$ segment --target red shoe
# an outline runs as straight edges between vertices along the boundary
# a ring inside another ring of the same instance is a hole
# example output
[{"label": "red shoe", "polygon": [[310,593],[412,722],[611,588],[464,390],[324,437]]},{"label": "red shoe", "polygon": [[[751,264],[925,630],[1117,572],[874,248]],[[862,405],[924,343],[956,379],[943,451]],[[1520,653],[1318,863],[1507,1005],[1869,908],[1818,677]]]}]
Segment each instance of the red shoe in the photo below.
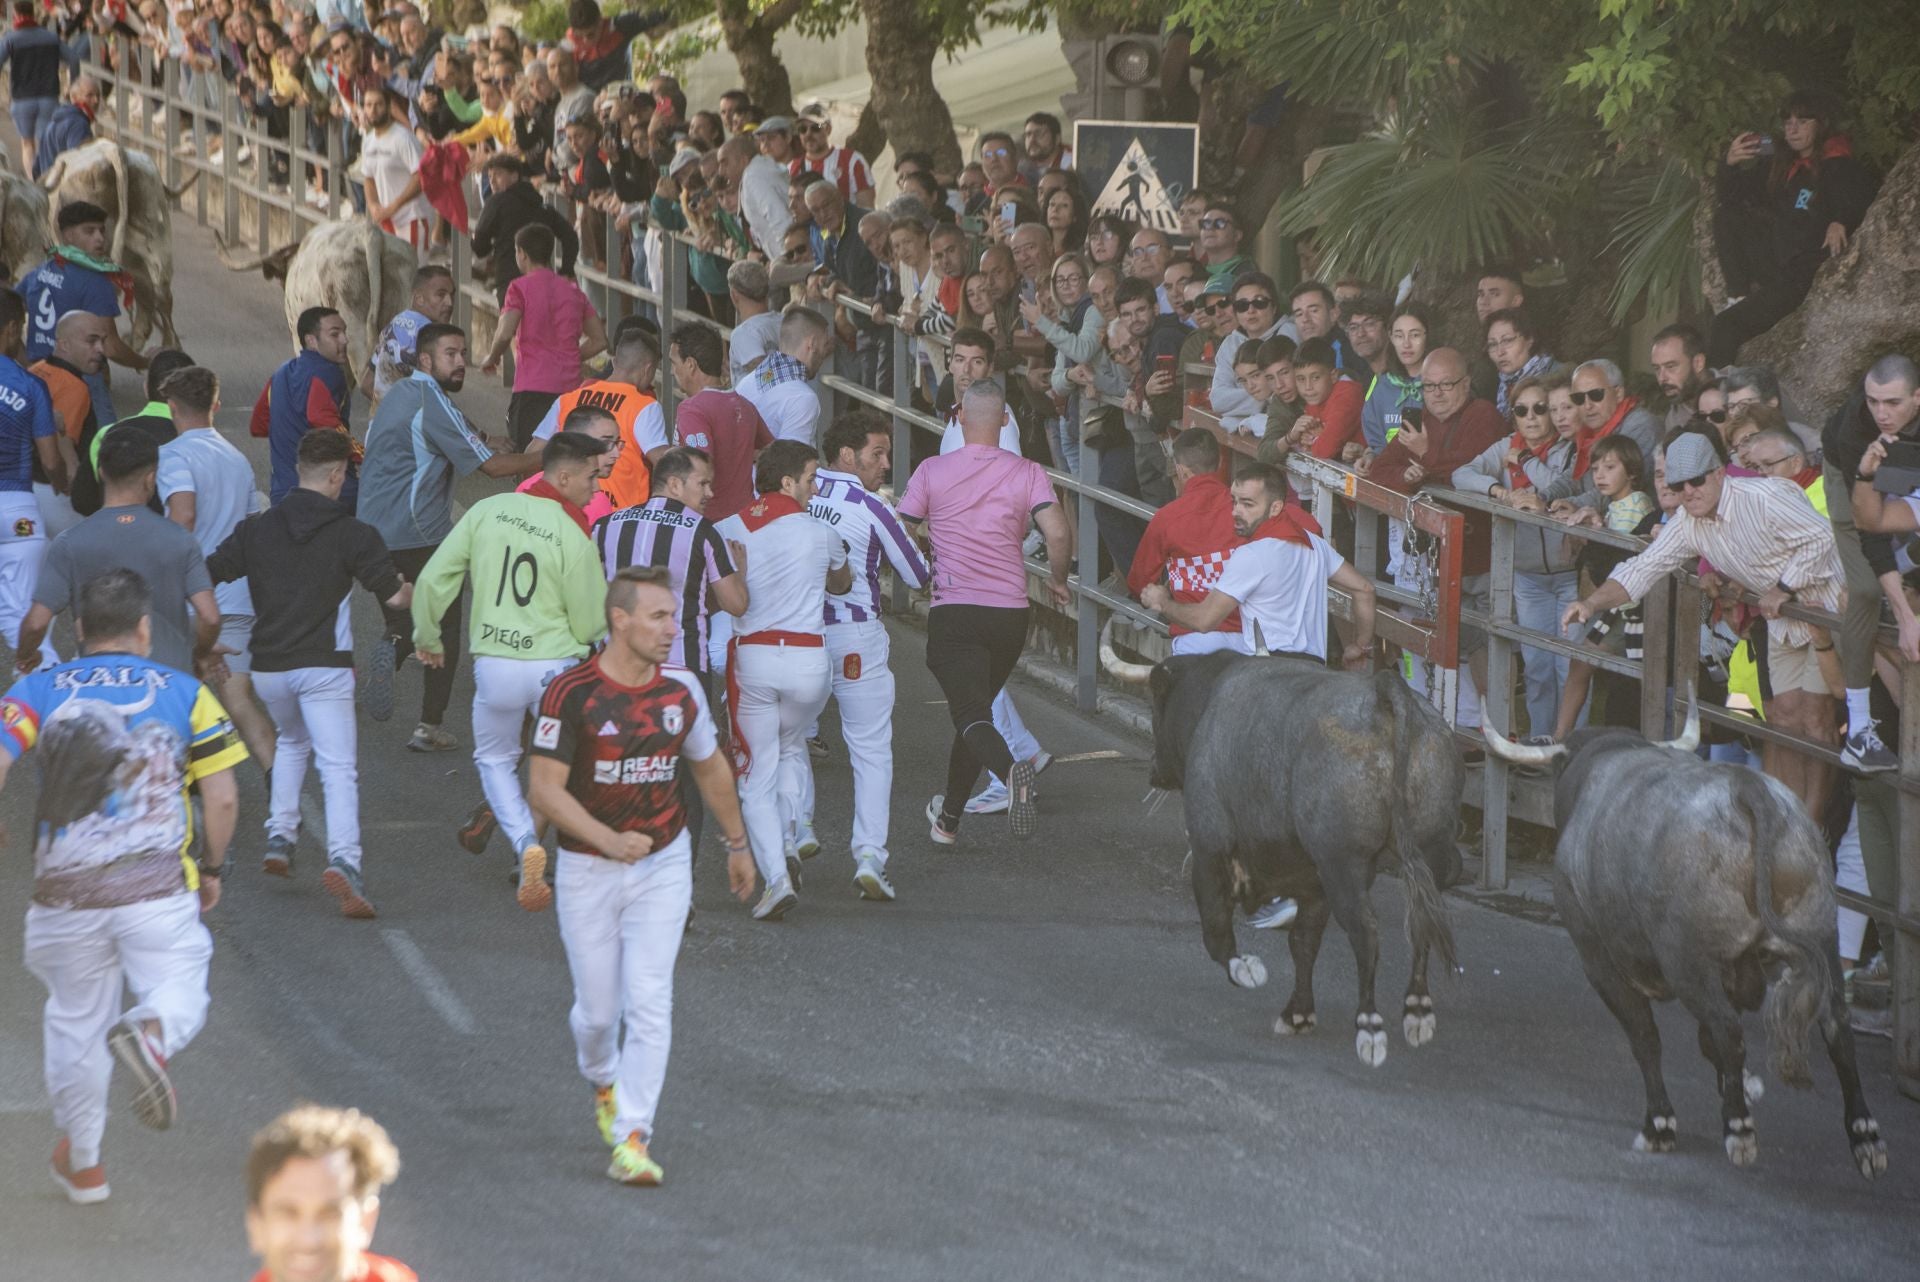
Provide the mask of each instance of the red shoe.
[{"label": "red shoe", "polygon": [[102,1162],[76,1172],[71,1168],[69,1139],[62,1137],[53,1151],[51,1162],[51,1175],[64,1191],[70,1202],[83,1205],[104,1202],[110,1195]]}]

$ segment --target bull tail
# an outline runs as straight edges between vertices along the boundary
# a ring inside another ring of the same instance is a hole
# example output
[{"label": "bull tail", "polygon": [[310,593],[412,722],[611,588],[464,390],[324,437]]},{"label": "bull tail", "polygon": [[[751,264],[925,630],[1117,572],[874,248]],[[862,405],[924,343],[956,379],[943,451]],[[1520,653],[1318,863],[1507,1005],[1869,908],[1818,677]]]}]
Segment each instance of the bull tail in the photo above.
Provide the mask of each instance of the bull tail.
[{"label": "bull tail", "polygon": [[1413,731],[1414,699],[1396,670],[1384,669],[1375,674],[1374,685],[1378,709],[1391,724],[1393,770],[1389,801],[1391,833],[1408,903],[1407,929],[1409,941],[1417,950],[1426,945],[1438,950],[1450,970],[1457,968],[1455,941],[1431,867],[1416,842],[1408,804],[1410,759]]},{"label": "bull tail", "polygon": [[[369,287],[369,298],[366,316],[365,353],[370,362],[373,358],[379,342],[381,321],[380,317],[383,286],[384,233],[378,225],[368,222],[367,227],[367,268]],[[356,364],[349,368],[360,368]]]},{"label": "bull tail", "polygon": [[1800,1088],[1810,1087],[1809,1051],[1813,1032],[1828,1017],[1834,979],[1830,958],[1833,919],[1827,914],[1825,932],[1811,932],[1783,921],[1774,906],[1772,880],[1776,838],[1783,830],[1793,831],[1762,779],[1740,770],[1734,784],[1736,803],[1748,813],[1756,910],[1764,935],[1783,964],[1782,974],[1769,988],[1761,1014],[1770,1047],[1770,1069],[1781,1081]]},{"label": "bull tail", "polygon": [[111,261],[122,266],[128,225],[129,197],[127,168],[124,152],[118,143],[110,142],[106,150],[115,178],[117,198],[117,219],[109,255]]},{"label": "bull tail", "polygon": [[163,181],[163,189],[170,202],[178,202],[200,177],[201,170],[191,167],[177,186],[165,186]]}]

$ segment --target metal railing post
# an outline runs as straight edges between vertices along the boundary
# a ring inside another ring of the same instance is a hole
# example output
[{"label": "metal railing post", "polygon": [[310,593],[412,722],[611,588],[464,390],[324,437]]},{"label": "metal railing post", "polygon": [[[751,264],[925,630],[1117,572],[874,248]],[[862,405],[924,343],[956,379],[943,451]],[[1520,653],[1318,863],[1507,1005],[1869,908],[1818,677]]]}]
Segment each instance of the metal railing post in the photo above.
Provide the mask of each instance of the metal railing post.
[{"label": "metal railing post", "polygon": [[[162,140],[160,162],[166,186],[171,190],[177,190],[180,182],[181,164],[177,146],[173,145],[173,136],[184,133],[177,106],[179,99],[179,65],[177,60],[168,57],[162,65]],[[164,128],[167,121],[174,122],[175,127],[170,133]]]},{"label": "metal railing post", "polygon": [[1643,655],[1641,663],[1639,722],[1642,733],[1651,741],[1668,738],[1669,689],[1668,671],[1674,647],[1672,630],[1674,585],[1670,578],[1657,584],[1647,595],[1643,604]]},{"label": "metal railing post", "polygon": [[[891,415],[892,434],[893,490],[896,500],[903,495],[910,477],[912,461],[912,426],[904,413],[911,408],[913,381],[909,378],[896,377],[893,388],[894,411]],[[904,358],[908,363],[903,367],[917,374],[917,368],[912,364],[913,342],[904,330],[895,324],[892,337],[897,373]],[[892,579],[892,608],[897,613],[905,613],[908,607],[909,591],[897,576]]]},{"label": "metal railing post", "polygon": [[453,323],[471,336],[474,304],[466,286],[471,274],[471,248],[467,237],[456,230],[451,237],[449,268],[455,283]]},{"label": "metal railing post", "polygon": [[680,397],[670,371],[670,363],[664,359],[665,350],[681,322],[684,294],[683,276],[688,267],[684,244],[670,236],[664,239],[661,256],[662,280],[653,283],[661,301],[659,309],[661,345],[664,351],[657,382],[663,414],[671,418]]},{"label": "metal railing post", "polygon": [[327,192],[326,217],[328,221],[336,220],[340,217],[345,182],[344,141],[342,135],[343,123],[329,118],[325,121],[326,141],[326,161],[323,175]]},{"label": "metal railing post", "polygon": [[219,93],[221,128],[221,164],[223,231],[228,244],[236,244],[239,239],[239,204],[237,199],[238,143],[234,105],[234,95],[222,86]]},{"label": "metal railing post", "polygon": [[[1509,771],[1506,761],[1489,752],[1484,757],[1482,834],[1483,856],[1479,884],[1483,890],[1503,890],[1507,883],[1507,851],[1509,792]],[[1512,737],[1512,675],[1513,643],[1494,629],[1487,630],[1487,689],[1482,692],[1482,716],[1486,723]],[[1496,624],[1514,624],[1514,523],[1496,516],[1493,520],[1491,548],[1489,621]],[[1544,727],[1531,727],[1533,734],[1545,733]]]},{"label": "metal railing post", "polygon": [[[1082,712],[1093,712],[1098,704],[1099,636],[1099,607],[1093,599],[1082,593],[1076,601],[1076,704]],[[1078,578],[1082,589],[1099,584],[1099,551],[1098,502],[1089,488],[1079,491],[1077,531],[1080,542],[1077,559]],[[1100,451],[1082,444],[1080,479],[1100,474]]]},{"label": "metal railing post", "polygon": [[304,153],[309,150],[308,114],[303,105],[297,101],[290,111],[288,192],[290,200],[290,239],[301,239],[306,229],[305,224],[318,221],[307,199],[308,189]]},{"label": "metal railing post", "polygon": [[[1900,1093],[1920,1100],[1920,936],[1905,930],[1882,928],[1883,942],[1889,942],[1895,1080]],[[1901,718],[1899,821],[1894,908],[1907,922],[1920,917],[1920,714]],[[1902,663],[1902,707],[1920,709],[1920,664]]]}]

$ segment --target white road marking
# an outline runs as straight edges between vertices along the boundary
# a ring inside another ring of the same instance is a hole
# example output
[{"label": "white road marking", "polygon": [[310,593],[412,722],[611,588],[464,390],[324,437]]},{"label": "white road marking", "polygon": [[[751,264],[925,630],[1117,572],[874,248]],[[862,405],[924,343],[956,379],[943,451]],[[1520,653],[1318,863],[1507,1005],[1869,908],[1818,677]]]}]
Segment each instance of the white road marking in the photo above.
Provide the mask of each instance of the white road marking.
[{"label": "white road marking", "polygon": [[472,1035],[478,1032],[476,1020],[406,931],[399,929],[382,929],[382,937],[390,950],[436,1012],[457,1034]]},{"label": "white road marking", "polygon": [[1123,753],[1117,750],[1098,750],[1056,757],[1053,764],[1059,764],[1120,759],[1124,757]]}]

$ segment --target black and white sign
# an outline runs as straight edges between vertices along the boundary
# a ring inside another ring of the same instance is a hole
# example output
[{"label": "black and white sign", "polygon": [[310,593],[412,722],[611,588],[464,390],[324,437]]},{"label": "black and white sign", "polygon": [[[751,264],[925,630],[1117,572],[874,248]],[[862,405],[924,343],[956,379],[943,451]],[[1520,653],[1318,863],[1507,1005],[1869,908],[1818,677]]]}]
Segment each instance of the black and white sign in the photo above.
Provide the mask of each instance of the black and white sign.
[{"label": "black and white sign", "polygon": [[1196,124],[1076,120],[1073,146],[1076,165],[1094,214],[1111,214],[1135,223],[1173,233],[1178,231],[1178,203],[1197,184],[1198,128]]}]

